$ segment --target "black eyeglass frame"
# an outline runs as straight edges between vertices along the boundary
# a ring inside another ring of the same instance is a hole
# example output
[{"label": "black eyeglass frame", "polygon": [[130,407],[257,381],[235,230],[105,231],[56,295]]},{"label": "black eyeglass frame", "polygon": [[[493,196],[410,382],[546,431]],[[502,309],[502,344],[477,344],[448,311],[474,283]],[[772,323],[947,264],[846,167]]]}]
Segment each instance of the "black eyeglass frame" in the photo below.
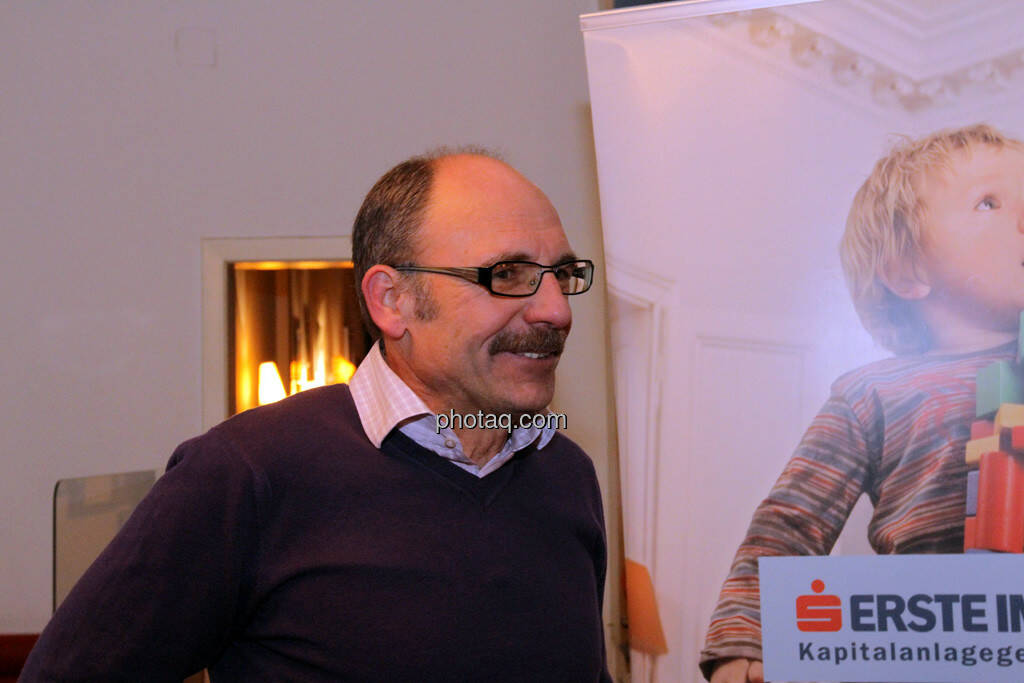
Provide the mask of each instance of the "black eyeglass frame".
[{"label": "black eyeglass frame", "polygon": [[[492,295],[511,298],[524,298],[532,296],[538,291],[542,282],[543,275],[549,272],[554,275],[557,269],[570,264],[585,264],[586,271],[585,286],[577,292],[562,292],[568,296],[582,294],[589,290],[593,284],[594,268],[593,260],[585,259],[574,259],[547,266],[534,262],[522,260],[512,260],[500,261],[488,267],[433,267],[419,266],[410,264],[397,266],[393,266],[395,270],[406,272],[415,272],[434,273],[455,276],[482,286],[489,291]],[[519,264],[535,266],[539,269],[535,287],[531,293],[517,294],[498,292],[493,289],[493,269],[510,264]]]}]

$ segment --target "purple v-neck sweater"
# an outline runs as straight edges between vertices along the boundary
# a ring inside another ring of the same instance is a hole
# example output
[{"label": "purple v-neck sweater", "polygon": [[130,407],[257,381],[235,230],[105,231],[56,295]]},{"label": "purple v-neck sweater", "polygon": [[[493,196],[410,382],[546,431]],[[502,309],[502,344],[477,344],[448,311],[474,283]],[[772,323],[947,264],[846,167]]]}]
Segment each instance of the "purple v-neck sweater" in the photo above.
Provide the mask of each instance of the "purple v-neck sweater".
[{"label": "purple v-neck sweater", "polygon": [[378,450],[366,439],[346,385],[311,391],[237,416],[177,448],[163,477],[65,601],[43,633],[21,676],[24,681],[176,681],[206,666],[214,681],[608,681],[600,613],[606,554],[600,497],[591,460],[567,438],[558,434],[543,450],[526,449],[495,473],[479,479],[422,448],[396,430]]}]

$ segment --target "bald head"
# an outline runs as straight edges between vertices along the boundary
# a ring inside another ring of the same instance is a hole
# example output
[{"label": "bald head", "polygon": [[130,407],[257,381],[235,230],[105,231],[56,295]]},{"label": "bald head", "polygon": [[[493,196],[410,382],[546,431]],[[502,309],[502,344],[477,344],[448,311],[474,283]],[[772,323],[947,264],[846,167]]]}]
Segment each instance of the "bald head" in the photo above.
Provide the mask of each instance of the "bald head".
[{"label": "bald head", "polygon": [[[456,210],[463,217],[455,227],[468,239],[473,217],[495,203],[512,203],[511,198],[525,194],[549,208],[556,221],[558,216],[542,191],[513,168],[499,159],[495,153],[481,147],[464,147],[459,149],[443,148],[434,152],[410,158],[391,169],[380,178],[367,195],[356,217],[353,228],[353,256],[356,287],[364,322],[375,338],[381,334],[368,314],[360,284],[367,270],[378,263],[393,266],[413,263],[421,240],[420,230],[425,220],[436,226],[444,225],[446,214]],[[509,206],[510,215],[515,213],[515,207]]]},{"label": "bald head", "polygon": [[[421,223],[416,233],[416,247],[424,246],[427,240],[434,244],[442,240],[450,240],[457,244],[463,240],[478,240],[486,233],[500,232],[514,225],[560,225],[557,213],[544,193],[515,169],[500,160],[484,156],[459,154],[442,158],[434,161],[434,174],[428,198],[423,210]],[[454,254],[457,250],[445,251]]]}]

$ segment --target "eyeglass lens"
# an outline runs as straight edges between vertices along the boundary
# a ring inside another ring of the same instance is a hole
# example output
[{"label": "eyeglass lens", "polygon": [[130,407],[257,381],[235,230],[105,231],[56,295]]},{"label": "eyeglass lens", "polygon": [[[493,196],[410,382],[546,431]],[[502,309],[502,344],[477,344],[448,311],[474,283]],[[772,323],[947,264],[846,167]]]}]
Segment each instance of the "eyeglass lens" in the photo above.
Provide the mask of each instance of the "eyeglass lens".
[{"label": "eyeglass lens", "polygon": [[493,291],[503,294],[526,295],[534,293],[539,287],[543,271],[552,271],[563,293],[574,294],[587,290],[592,276],[592,267],[586,260],[562,264],[549,268],[526,262],[508,262],[495,264],[492,268],[491,287]]}]

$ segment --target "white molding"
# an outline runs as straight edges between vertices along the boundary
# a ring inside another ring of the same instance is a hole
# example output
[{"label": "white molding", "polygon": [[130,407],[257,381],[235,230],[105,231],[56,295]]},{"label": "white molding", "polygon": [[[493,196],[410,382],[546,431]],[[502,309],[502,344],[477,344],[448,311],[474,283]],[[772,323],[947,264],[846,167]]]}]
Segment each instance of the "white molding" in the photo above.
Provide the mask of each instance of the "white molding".
[{"label": "white molding", "polygon": [[[865,21],[865,15],[847,1],[806,7],[791,7],[708,17],[704,24],[718,28],[718,36],[729,45],[746,53],[755,64],[769,63],[798,78],[835,96],[841,96],[889,113],[903,111],[913,115],[932,110],[940,110],[948,114],[957,107],[979,100],[991,102],[1007,93],[1020,93],[1024,74],[1024,36],[990,43],[961,31],[943,37],[942,44],[955,46],[961,55],[954,60],[943,62],[923,48],[916,51],[905,47],[908,40],[894,35],[880,41],[877,37],[879,22]],[[1017,24],[1024,23],[1024,2],[1013,16]],[[906,58],[917,55],[924,59],[921,63],[909,63]],[[887,53],[891,49],[898,50],[903,57],[897,59]],[[973,44],[984,42],[984,49]]]},{"label": "white molding", "polygon": [[621,296],[635,305],[663,306],[665,298],[671,294],[675,287],[675,283],[671,280],[640,266],[617,257],[606,256],[606,276],[608,287],[615,290]]},{"label": "white molding", "polygon": [[227,268],[230,263],[243,261],[351,260],[351,240],[349,236],[335,237],[224,238],[202,238],[202,424],[205,431],[228,417],[227,357],[227,313],[228,307]]},{"label": "white molding", "polygon": [[580,15],[581,30],[585,32],[612,29],[643,24],[669,22],[716,14],[744,11],[795,4],[802,4],[818,2],[822,0],[683,0],[676,2],[648,5]]},{"label": "white molding", "polygon": [[[807,373],[807,356],[814,351],[812,345],[790,343],[754,337],[730,337],[702,334],[698,332],[693,347],[692,367],[697,367],[697,358],[702,350],[713,349],[747,351],[763,354],[783,355],[795,358],[799,364],[799,376],[794,379],[800,401],[795,411],[802,414],[807,401],[805,380]],[[697,381],[697,372],[691,374],[690,397],[697,397],[696,387],[692,383]],[[692,424],[697,424],[695,413],[696,404],[690,406]]]},{"label": "white molding", "polygon": [[[642,404],[616,405],[616,411],[622,411],[623,420],[643,434],[643,446],[641,450],[643,478],[643,534],[640,540],[640,556],[631,558],[646,565],[653,578],[657,521],[657,460],[660,455],[660,429],[662,425],[662,378],[665,377],[663,347],[669,305],[675,291],[675,284],[656,274],[614,259],[609,259],[605,265],[608,282],[608,296],[621,300],[641,310],[649,323],[649,335],[640,346],[634,367],[642,367],[647,391]],[[612,354],[612,366],[617,361]]]},{"label": "white molding", "polygon": [[[639,540],[640,556],[633,559],[646,565],[653,577],[655,573],[655,551],[657,524],[657,461],[661,454],[660,448],[662,379],[665,375],[663,349],[667,315],[675,290],[674,282],[634,265],[613,258],[606,261],[608,296],[619,299],[641,310],[649,322],[649,335],[642,345],[633,366],[642,366],[647,392],[642,405],[630,405],[627,410],[616,401],[616,410],[630,425],[630,431],[637,430],[643,434],[643,447],[641,451],[644,497],[643,495],[642,535]],[[613,366],[622,360],[616,358],[613,352]],[[620,439],[620,450],[624,447]]]},{"label": "white molding", "polygon": [[1024,3],[1019,0],[965,0],[956,4],[905,0],[846,0],[799,2],[792,0],[687,0],[583,15],[580,20],[582,32],[619,29],[646,24],[686,21],[701,17],[722,29],[721,34],[735,47],[744,48],[757,64],[766,59],[809,84],[826,88],[827,92],[881,111],[905,111],[913,115],[937,109],[947,115],[978,100],[997,106],[996,100],[1024,91]]},{"label": "white molding", "polygon": [[907,78],[918,82],[952,75],[956,71],[990,60],[1000,59],[1024,47],[1020,28],[1024,13],[1024,4],[993,1],[977,2],[953,10],[938,3],[927,12],[889,2],[844,0],[810,7],[780,8],[779,13],[818,33],[826,35],[861,55],[871,58]]},{"label": "white molding", "polygon": [[[695,38],[715,47],[726,49],[739,61],[755,71],[769,71],[785,79],[795,82],[831,104],[838,100],[868,116],[891,125],[895,116],[907,116],[908,112],[880,102],[871,92],[871,83],[862,77],[848,83],[841,82],[834,74],[833,64],[825,58],[817,58],[800,64],[794,56],[794,49],[788,41],[778,40],[774,44],[762,45],[756,44],[750,37],[750,24],[735,18],[717,21],[713,19],[704,23],[701,31],[695,34]],[[901,130],[907,126],[900,124],[897,128]]]},{"label": "white molding", "polygon": [[[629,540],[640,551],[629,558],[646,565],[656,586],[656,554],[658,494],[658,463],[663,454],[660,448],[662,379],[665,375],[663,349],[667,315],[676,293],[675,283],[643,268],[614,258],[606,260],[606,277],[610,311],[616,312],[616,300],[638,312],[645,320],[641,330],[630,330],[629,335],[646,331],[646,336],[625,359],[613,343],[613,357],[616,410],[620,432],[618,441],[620,468],[625,464],[630,472],[640,471],[642,494],[639,502],[641,538]],[[646,390],[642,401],[631,400],[627,406],[622,398],[623,389],[619,384],[619,370],[635,372],[639,369],[642,376],[639,383]],[[637,680],[649,680],[655,663],[652,656],[632,650],[632,675]],[[620,492],[624,507],[629,505],[631,512],[636,511],[637,503],[624,490]],[[641,445],[632,453],[629,434],[641,434]],[[625,324],[623,320],[612,317],[611,326]],[[625,485],[627,473],[623,472],[620,479]],[[616,330],[612,329],[612,339],[616,339]]]}]

